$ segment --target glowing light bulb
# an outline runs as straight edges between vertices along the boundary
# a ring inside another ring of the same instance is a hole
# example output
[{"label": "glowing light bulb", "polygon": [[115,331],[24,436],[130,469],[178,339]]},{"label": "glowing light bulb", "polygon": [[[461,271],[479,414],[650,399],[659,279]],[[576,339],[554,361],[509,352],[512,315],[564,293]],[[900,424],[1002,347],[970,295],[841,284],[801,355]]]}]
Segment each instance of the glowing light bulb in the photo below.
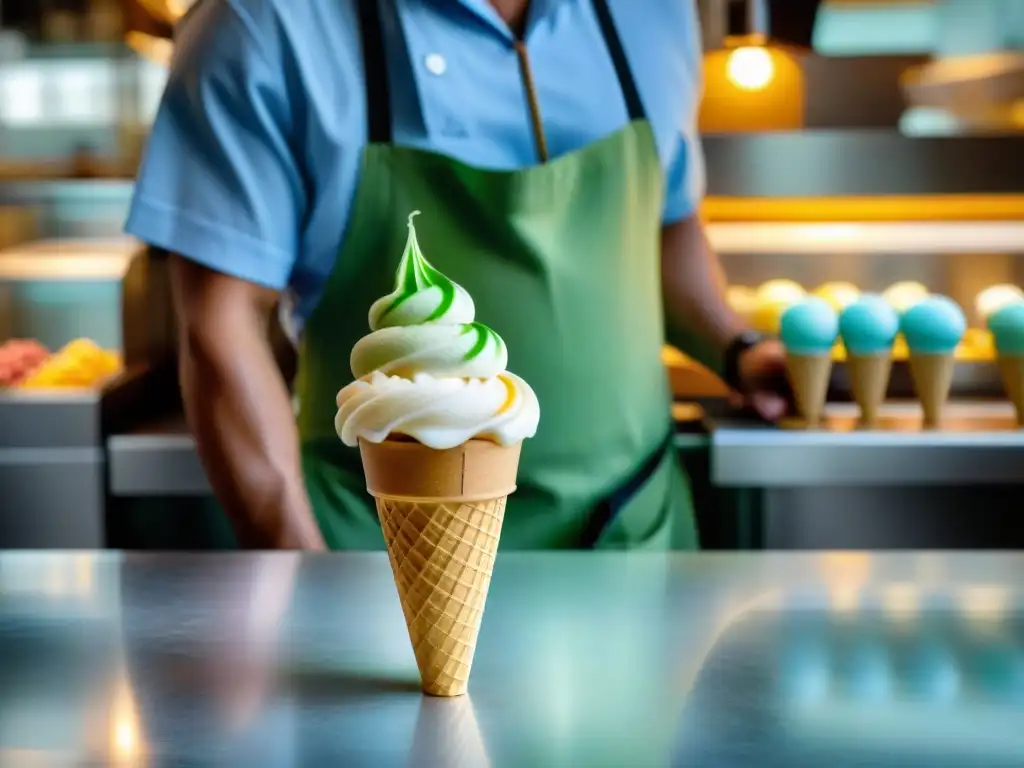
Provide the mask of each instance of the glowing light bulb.
[{"label": "glowing light bulb", "polygon": [[727,65],[727,78],[740,90],[752,92],[764,90],[772,81],[775,76],[775,64],[769,51],[762,47],[747,46],[738,48],[730,53]]}]

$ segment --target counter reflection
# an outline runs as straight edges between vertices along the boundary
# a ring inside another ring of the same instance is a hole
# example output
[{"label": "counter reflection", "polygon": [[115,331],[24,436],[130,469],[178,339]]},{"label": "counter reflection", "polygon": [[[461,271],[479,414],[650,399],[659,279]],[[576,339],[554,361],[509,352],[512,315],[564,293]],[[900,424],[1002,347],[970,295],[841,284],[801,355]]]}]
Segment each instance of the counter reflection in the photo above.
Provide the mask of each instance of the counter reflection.
[{"label": "counter reflection", "polygon": [[290,556],[270,556],[251,559],[235,558],[168,560],[145,557],[130,557],[123,566],[122,637],[129,690],[133,692],[133,710],[137,712],[137,731],[124,713],[112,721],[112,757],[134,750],[136,741],[145,741],[151,764],[288,764],[295,760],[294,706],[283,683],[281,658],[288,638],[281,630],[292,596],[299,560]]},{"label": "counter reflection", "polygon": [[97,599],[110,598],[116,582],[109,578],[104,579],[103,574],[113,575],[110,563],[87,554],[57,555],[53,554],[12,552],[4,555],[3,567],[0,571],[0,595],[9,598],[23,597],[36,599],[41,602],[74,599],[84,604],[93,602]]},{"label": "counter reflection", "polygon": [[106,765],[135,766],[140,743],[129,690],[124,684],[118,616],[116,561],[111,558],[95,558],[84,555],[47,555],[26,553],[5,555],[0,562],[0,766]]},{"label": "counter reflection", "polygon": [[491,768],[492,763],[469,695],[451,699],[423,698],[420,704],[412,750],[410,754],[409,768],[433,768],[438,765],[447,768]]},{"label": "counter reflection", "polygon": [[1024,761],[1024,614],[1020,598],[1007,588],[991,584],[931,592],[907,582],[791,595],[773,607],[757,608],[743,615],[724,631],[704,662],[685,712],[675,765],[785,766],[794,768],[826,764],[833,766],[1020,766]]},{"label": "counter reflection", "polygon": [[[359,594],[358,602],[377,603],[385,596],[401,622],[393,584],[376,578],[371,585],[363,568],[338,566],[329,559],[309,559],[284,554],[240,557],[128,558],[123,569],[122,626],[128,679],[137,703],[139,745],[144,748],[148,765],[288,766],[364,765],[405,767],[417,743],[433,749],[427,754],[484,754],[469,701],[446,708],[420,710],[422,698],[407,637],[353,616],[353,602],[341,594]],[[132,741],[129,729],[115,730],[118,739]]]}]

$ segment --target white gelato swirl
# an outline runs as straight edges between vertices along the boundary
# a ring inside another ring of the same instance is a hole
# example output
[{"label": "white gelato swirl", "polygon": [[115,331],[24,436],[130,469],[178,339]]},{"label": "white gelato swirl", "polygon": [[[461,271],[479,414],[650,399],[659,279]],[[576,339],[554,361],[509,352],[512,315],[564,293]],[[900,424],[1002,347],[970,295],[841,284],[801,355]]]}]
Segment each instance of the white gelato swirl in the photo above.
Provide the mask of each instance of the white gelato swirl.
[{"label": "white gelato swirl", "polygon": [[350,364],[356,380],[338,393],[335,427],[344,444],[355,447],[360,440],[378,443],[393,435],[405,435],[437,450],[452,448],[474,438],[489,439],[506,446],[535,435],[539,420],[539,403],[528,383],[506,371],[508,351],[501,337],[485,325],[475,322],[475,305],[467,292],[431,266],[420,252],[412,220],[416,213],[409,217],[409,238],[397,272],[395,291],[374,303],[369,312],[370,334],[362,338],[352,349]]},{"label": "white gelato swirl", "polygon": [[489,379],[435,378],[427,374],[419,374],[410,380],[377,372],[346,387],[337,395],[338,411],[334,424],[344,444],[355,447],[360,439],[379,444],[393,434],[406,435],[431,448],[442,450],[460,445],[473,438],[490,439],[503,446],[515,444],[535,434],[539,418],[539,405],[533,390],[519,377],[506,372]]},{"label": "white gelato swirl", "polygon": [[492,378],[502,372],[507,365],[507,349],[499,337],[484,326],[474,323],[455,325],[432,323],[418,326],[383,328],[363,338],[354,347],[350,359],[353,376],[361,378],[375,371],[410,379],[420,373],[428,373],[435,377]]},{"label": "white gelato swirl", "polygon": [[[460,286],[450,282],[451,287],[434,285],[418,290],[411,295],[404,296],[405,286],[401,285],[392,293],[376,301],[371,307],[369,314],[369,325],[372,332],[384,328],[419,325],[436,320],[441,320],[450,324],[465,324],[473,322],[475,315],[475,307],[472,297]],[[446,289],[451,290],[452,294],[449,306],[445,307],[446,298]],[[443,306],[443,314],[439,317],[434,317]]]}]

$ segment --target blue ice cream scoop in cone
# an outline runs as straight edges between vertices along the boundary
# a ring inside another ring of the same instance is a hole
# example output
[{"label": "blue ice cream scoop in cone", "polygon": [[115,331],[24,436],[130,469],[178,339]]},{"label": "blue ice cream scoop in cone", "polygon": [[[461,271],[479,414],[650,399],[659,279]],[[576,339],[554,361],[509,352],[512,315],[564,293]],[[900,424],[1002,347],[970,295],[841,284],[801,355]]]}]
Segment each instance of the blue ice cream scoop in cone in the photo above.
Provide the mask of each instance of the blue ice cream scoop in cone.
[{"label": "blue ice cream scoop in cone", "polygon": [[901,316],[901,330],[906,340],[910,353],[909,362],[916,392],[922,407],[925,429],[937,429],[940,425],[942,412],[951,390],[955,366],[955,352],[966,331],[966,319],[962,310],[955,302],[947,297],[935,295],[922,300]]},{"label": "blue ice cream scoop in cone", "polygon": [[841,336],[847,351],[847,363],[853,395],[861,410],[861,427],[874,428],[877,424],[881,405],[885,398],[892,368],[892,349],[899,331],[899,313],[881,296],[866,295],[861,297],[843,310],[839,320]]},{"label": "blue ice cream scoop in cone", "polygon": [[799,413],[808,428],[817,428],[820,424],[825,405],[832,366],[832,350],[838,337],[839,327],[837,313],[830,303],[820,298],[811,297],[789,308],[782,316],[780,326],[780,336],[787,353],[787,374]]},{"label": "blue ice cream scoop in cone", "polygon": [[1007,396],[1014,405],[1019,426],[1024,427],[1024,300],[1008,304],[988,317],[988,326],[994,340],[1001,377]]}]

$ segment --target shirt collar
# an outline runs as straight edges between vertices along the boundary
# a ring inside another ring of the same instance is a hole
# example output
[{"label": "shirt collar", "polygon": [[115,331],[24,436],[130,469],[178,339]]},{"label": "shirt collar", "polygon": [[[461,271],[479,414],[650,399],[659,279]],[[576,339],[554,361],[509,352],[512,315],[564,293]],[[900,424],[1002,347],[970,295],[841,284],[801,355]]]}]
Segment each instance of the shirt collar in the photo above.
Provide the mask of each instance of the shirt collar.
[{"label": "shirt collar", "polygon": [[[487,0],[446,0],[459,4],[506,35],[511,37],[511,33],[503,19],[499,16],[493,5]],[[562,5],[572,0],[530,0],[527,22],[527,33],[540,22],[547,19]],[[441,4],[441,0],[433,1]]]}]

